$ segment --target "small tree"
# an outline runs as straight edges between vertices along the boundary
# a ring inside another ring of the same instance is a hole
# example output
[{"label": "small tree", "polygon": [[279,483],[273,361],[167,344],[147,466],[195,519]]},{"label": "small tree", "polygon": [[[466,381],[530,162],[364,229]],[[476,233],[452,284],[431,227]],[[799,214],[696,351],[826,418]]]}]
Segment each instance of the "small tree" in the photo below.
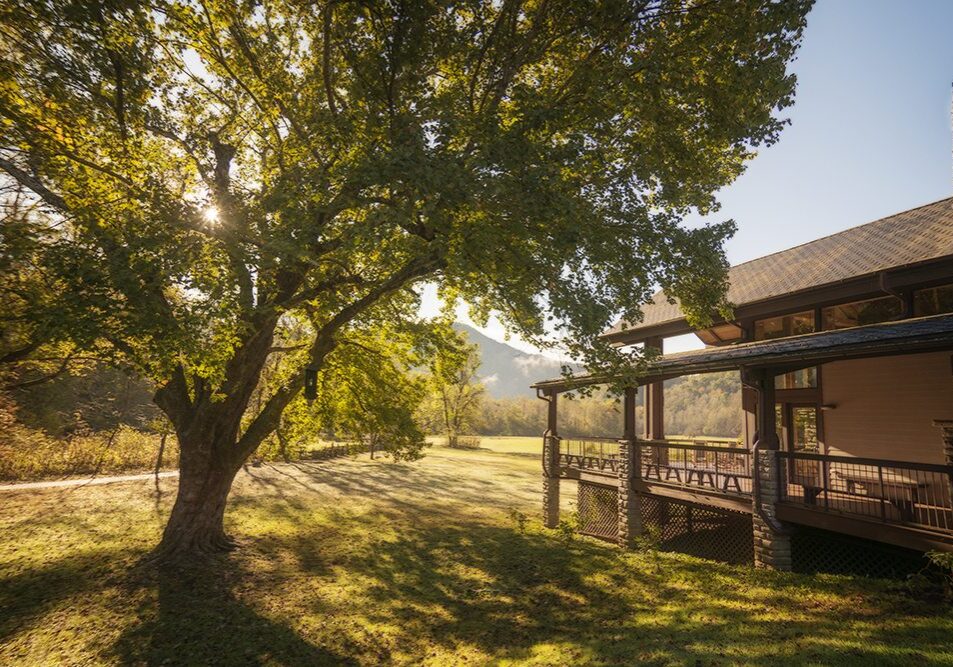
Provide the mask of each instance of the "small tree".
[{"label": "small tree", "polygon": [[458,443],[458,436],[471,427],[474,419],[477,415],[485,392],[483,385],[478,382],[477,375],[481,362],[479,351],[476,345],[469,345],[460,337],[455,346],[442,347],[433,357],[430,366],[429,382],[431,393],[431,423],[435,423],[446,436],[448,445],[455,448]]}]

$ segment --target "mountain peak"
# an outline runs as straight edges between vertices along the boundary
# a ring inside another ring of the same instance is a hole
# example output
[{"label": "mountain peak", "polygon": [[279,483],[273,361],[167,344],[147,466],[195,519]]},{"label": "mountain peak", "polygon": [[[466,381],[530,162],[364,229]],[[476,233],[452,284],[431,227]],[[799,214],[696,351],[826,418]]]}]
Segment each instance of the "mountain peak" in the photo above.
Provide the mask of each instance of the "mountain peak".
[{"label": "mountain peak", "polygon": [[[452,327],[466,336],[471,344],[477,345],[482,360],[478,374],[488,393],[493,399],[535,395],[530,386],[535,381],[556,377],[561,374],[563,363],[543,355],[524,352],[512,346],[493,339],[465,324],[457,322]],[[580,368],[574,364],[571,364],[576,371]]]}]

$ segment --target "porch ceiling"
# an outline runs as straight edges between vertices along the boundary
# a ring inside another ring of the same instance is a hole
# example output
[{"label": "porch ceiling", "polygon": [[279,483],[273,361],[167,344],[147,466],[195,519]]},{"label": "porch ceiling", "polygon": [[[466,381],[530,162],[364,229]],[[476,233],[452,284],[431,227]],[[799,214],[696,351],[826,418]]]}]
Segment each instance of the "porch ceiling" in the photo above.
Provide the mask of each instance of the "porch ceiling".
[{"label": "porch ceiling", "polygon": [[[665,355],[650,363],[645,374],[640,378],[643,384],[689,374],[715,372],[747,368],[777,367],[787,370],[843,359],[915,353],[953,348],[953,313],[832,331],[824,331],[778,339],[744,343]],[[561,378],[536,382],[532,388],[562,391],[576,387],[609,382],[610,378],[588,375],[579,375],[569,379]]]}]

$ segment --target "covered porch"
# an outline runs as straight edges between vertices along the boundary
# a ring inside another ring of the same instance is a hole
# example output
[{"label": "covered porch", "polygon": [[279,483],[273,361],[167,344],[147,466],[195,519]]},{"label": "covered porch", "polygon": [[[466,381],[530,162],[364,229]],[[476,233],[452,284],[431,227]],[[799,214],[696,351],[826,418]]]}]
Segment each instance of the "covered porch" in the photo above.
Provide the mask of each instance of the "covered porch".
[{"label": "covered porch", "polygon": [[[544,439],[544,508],[547,525],[556,525],[560,479],[572,479],[580,482],[579,509],[582,524],[591,523],[588,532],[629,545],[642,532],[645,511],[657,500],[749,517],[754,564],[787,569],[791,566],[791,535],[802,525],[915,550],[953,550],[953,364],[953,316],[942,315],[661,356],[647,367],[637,386],[625,389],[623,434],[600,437],[560,437],[558,413],[558,394],[582,385],[606,383],[606,379],[589,376],[540,382],[533,386],[549,404],[549,423]],[[736,371],[743,388],[743,434],[738,440],[664,437],[664,381],[684,375]],[[790,387],[789,378],[808,372],[827,378],[827,385]],[[645,391],[643,430],[635,432],[638,390]],[[614,522],[606,517],[614,509]]]}]

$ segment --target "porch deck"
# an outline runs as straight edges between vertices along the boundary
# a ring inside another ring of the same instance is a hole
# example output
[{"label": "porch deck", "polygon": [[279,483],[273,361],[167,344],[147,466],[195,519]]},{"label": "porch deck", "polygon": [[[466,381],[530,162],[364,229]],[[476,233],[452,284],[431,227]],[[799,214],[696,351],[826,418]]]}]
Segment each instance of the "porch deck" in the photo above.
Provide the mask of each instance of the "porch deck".
[{"label": "porch deck", "polygon": [[[779,452],[783,477],[779,507],[785,520],[914,548],[953,550],[953,466],[803,453]],[[632,481],[640,493],[752,513],[754,455],[746,448],[707,441],[639,440],[638,477]],[[617,439],[591,438],[559,438],[559,477],[585,480],[612,486],[618,486],[619,448]]]}]

